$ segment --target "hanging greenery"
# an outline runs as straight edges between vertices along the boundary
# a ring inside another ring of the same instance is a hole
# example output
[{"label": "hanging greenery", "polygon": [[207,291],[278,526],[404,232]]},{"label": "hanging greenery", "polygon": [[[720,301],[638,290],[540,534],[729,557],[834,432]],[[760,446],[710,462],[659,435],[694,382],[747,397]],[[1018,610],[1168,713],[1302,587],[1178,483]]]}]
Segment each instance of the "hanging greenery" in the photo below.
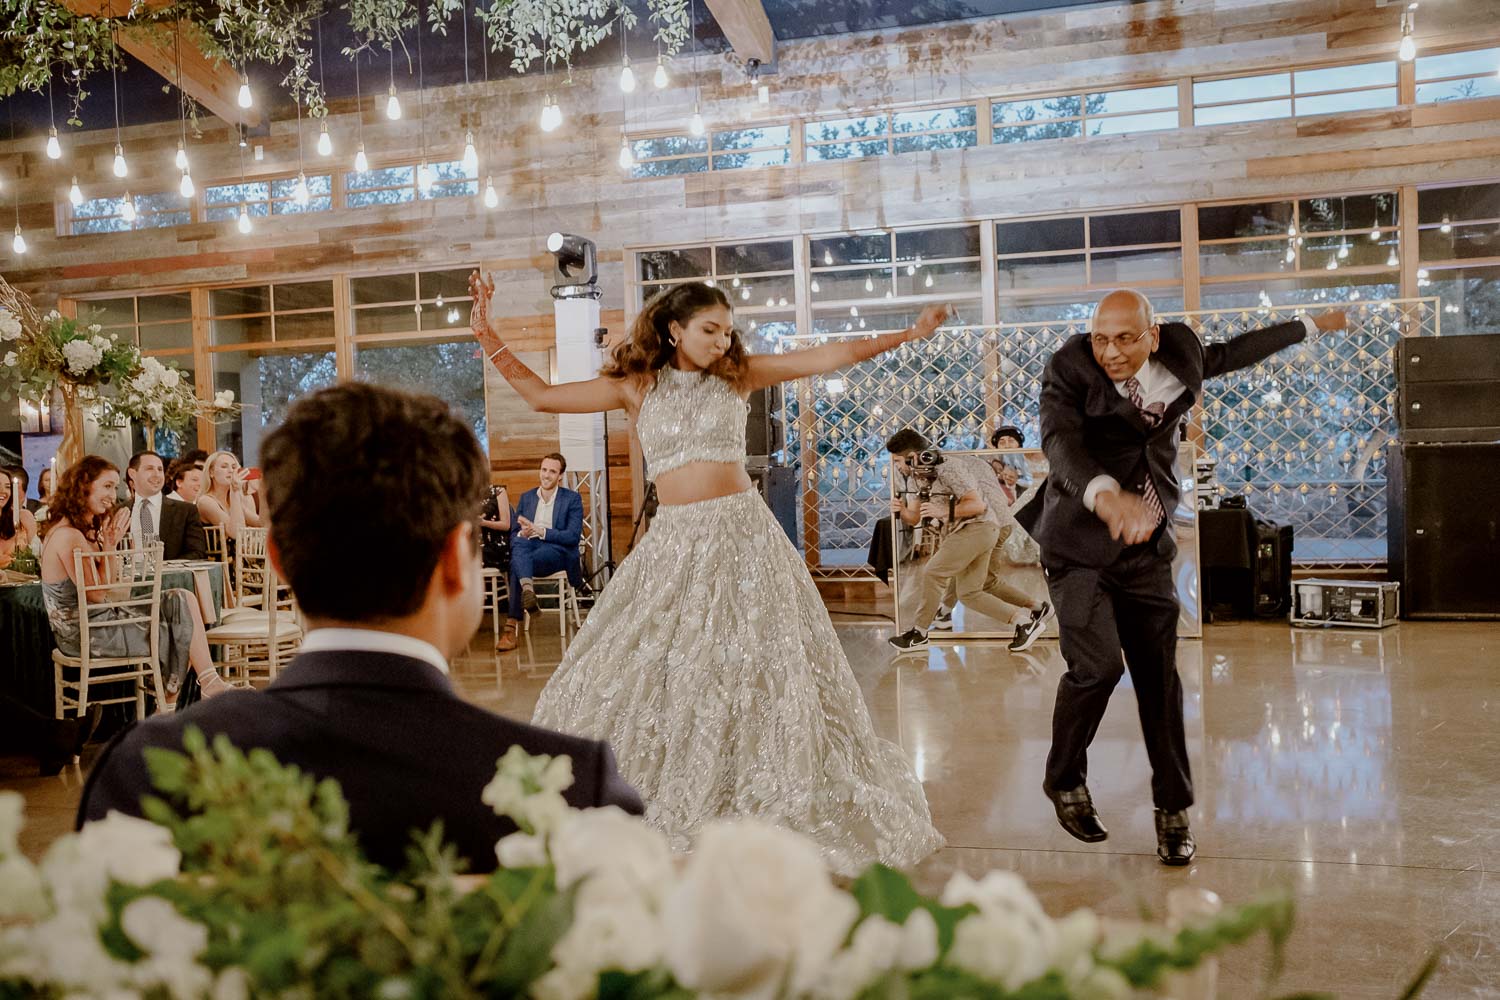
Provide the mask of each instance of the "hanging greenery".
[{"label": "hanging greenery", "polygon": [[[87,94],[85,83],[92,74],[123,64],[116,34],[143,36],[169,48],[180,40],[240,72],[254,63],[288,67],[282,85],[316,118],[327,114],[323,94],[313,71],[315,25],[334,5],[328,0],[119,0],[111,18],[77,14],[57,0],[12,0],[9,21],[0,26],[0,98],[20,91],[43,92],[58,76],[67,83],[72,102],[69,123],[78,127],[77,106]],[[473,0],[472,13],[482,24],[491,52],[510,52],[510,66],[522,73],[540,59],[545,66],[570,66],[578,55],[602,42],[616,31],[635,28],[638,16],[624,0]],[[417,29],[445,35],[453,18],[471,10],[468,0],[345,0],[342,6],[360,43],[343,51],[349,58],[366,49],[406,50],[405,36]],[[671,55],[687,42],[690,30],[688,0],[645,0],[654,40]]]}]

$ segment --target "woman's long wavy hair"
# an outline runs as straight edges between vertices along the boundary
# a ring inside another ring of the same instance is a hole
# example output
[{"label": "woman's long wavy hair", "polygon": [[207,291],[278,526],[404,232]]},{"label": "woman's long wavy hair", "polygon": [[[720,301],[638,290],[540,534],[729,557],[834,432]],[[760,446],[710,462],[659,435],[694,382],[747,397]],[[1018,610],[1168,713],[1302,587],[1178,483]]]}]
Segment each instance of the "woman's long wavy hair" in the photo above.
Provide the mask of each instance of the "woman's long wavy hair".
[{"label": "woman's long wavy hair", "polygon": [[[662,291],[649,300],[630,328],[627,340],[618,346],[600,371],[602,376],[631,381],[643,386],[651,382],[658,370],[670,364],[677,351],[669,327],[673,321],[685,326],[701,311],[718,306],[732,308],[728,299],[720,289],[701,282],[687,282]],[[748,367],[748,357],[740,330],[732,329],[729,350],[707,372],[738,387],[744,378]]]},{"label": "woman's long wavy hair", "polygon": [[119,473],[119,469],[108,460],[96,455],[89,455],[67,469],[59,479],[49,508],[48,529],[65,519],[68,524],[78,529],[90,541],[97,541],[98,531],[107,515],[95,516],[88,510],[88,497],[96,481],[107,472]]}]

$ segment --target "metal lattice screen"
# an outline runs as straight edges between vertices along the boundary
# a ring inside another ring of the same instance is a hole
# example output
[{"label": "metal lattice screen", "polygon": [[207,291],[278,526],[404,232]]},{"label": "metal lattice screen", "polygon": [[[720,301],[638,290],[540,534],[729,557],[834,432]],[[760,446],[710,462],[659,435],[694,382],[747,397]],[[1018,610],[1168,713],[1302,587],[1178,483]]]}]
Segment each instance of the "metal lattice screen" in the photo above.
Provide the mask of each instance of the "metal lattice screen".
[{"label": "metal lattice screen", "polygon": [[[1199,415],[1204,453],[1215,459],[1222,493],[1245,494],[1259,516],[1294,526],[1294,559],[1301,565],[1379,566],[1385,562],[1385,442],[1396,434],[1394,348],[1402,336],[1433,336],[1441,332],[1438,299],[1426,298],[1350,305],[1348,330],[1291,348],[1248,369],[1208,382]],[[870,578],[865,558],[874,524],[888,509],[888,460],[883,443],[894,430],[911,426],[945,449],[987,448],[990,429],[1007,423],[1024,429],[1028,446],[1040,444],[1037,403],[1043,369],[1052,352],[1072,335],[1087,332],[1087,321],[947,329],[920,345],[910,345],[835,376],[804,380],[787,396],[787,460],[800,463],[802,480],[801,536],[810,567],[818,576],[849,579]],[[1161,314],[1160,318],[1187,321],[1208,343],[1228,339],[1250,330],[1295,318],[1297,307]]]}]

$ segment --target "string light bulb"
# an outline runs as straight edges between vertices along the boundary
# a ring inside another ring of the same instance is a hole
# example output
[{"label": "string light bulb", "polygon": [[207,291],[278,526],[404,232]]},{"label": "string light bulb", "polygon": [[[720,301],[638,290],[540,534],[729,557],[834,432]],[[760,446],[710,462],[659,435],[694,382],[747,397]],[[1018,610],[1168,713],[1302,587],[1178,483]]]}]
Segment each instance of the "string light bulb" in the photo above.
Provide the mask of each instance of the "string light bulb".
[{"label": "string light bulb", "polygon": [[[240,108],[245,109],[250,109],[253,105],[253,96],[247,74],[242,74],[242,80],[237,95],[237,103]],[[242,231],[248,232],[248,229]]]},{"label": "string light bulb", "polygon": [[431,168],[425,160],[419,164],[417,171],[417,185],[420,193],[424,195],[428,194],[431,190],[433,185],[433,179]]},{"label": "string light bulb", "polygon": [[184,172],[180,181],[179,190],[180,195],[184,198],[192,198],[195,192],[195,188],[190,173]]},{"label": "string light bulb", "polygon": [[177,169],[185,171],[189,169],[189,163],[184,142],[180,140],[177,146],[174,158],[174,163]]},{"label": "string light bulb", "polygon": [[25,254],[27,251],[27,245],[25,240],[19,223],[17,223],[14,232],[12,244],[13,251],[17,254]]},{"label": "string light bulb", "polygon": [[333,148],[330,134],[327,122],[323,121],[316,147],[318,154],[325,157],[331,156],[333,152]]},{"label": "string light bulb", "polygon": [[874,292],[874,284],[871,276],[867,276],[864,286],[866,292]]},{"label": "string light bulb", "polygon": [[1372,228],[1368,237],[1373,241],[1378,241],[1381,236],[1381,232],[1378,219],[1372,223]]},{"label": "string light bulb", "polygon": [[68,192],[68,198],[70,202],[75,208],[81,206],[84,199],[76,177],[75,175],[72,179],[70,188]]},{"label": "string light bulb", "polygon": [[1395,268],[1399,266],[1399,258],[1396,250],[1393,246],[1391,250],[1386,262],[1386,266]]},{"label": "string light bulb", "polygon": [[668,73],[665,66],[664,57],[659,54],[656,66],[653,76],[653,84],[658,89],[663,89],[667,87],[670,81]]},{"label": "string light bulb", "polygon": [[465,143],[461,161],[466,172],[472,174],[476,173],[479,165],[477,151],[472,130],[466,130],[465,137]]},{"label": "string light bulb", "polygon": [[293,190],[293,196],[296,203],[300,206],[306,206],[310,200],[310,192],[305,172],[299,171]]},{"label": "string light bulb", "polygon": [[929,288],[933,287],[934,282],[932,274],[928,272],[924,279],[924,287]]},{"label": "string light bulb", "polygon": [[1350,254],[1350,249],[1348,243],[1341,243],[1337,253],[1337,258],[1340,260],[1347,260]]},{"label": "string light bulb", "polygon": [[813,279],[811,283],[811,291],[816,294],[821,292],[820,285],[817,279]]},{"label": "string light bulb", "polygon": [[1293,246],[1289,245],[1285,255],[1285,262],[1290,264],[1295,262],[1295,250]]},{"label": "string light bulb", "polygon": [[237,229],[242,234],[251,234],[253,226],[251,218],[248,212],[247,203],[241,202],[237,220]]},{"label": "string light bulb", "polygon": [[628,94],[634,92],[636,85],[635,75],[631,66],[628,55],[624,55],[622,62],[622,68],[619,79],[619,84],[621,91]]},{"label": "string light bulb", "polygon": [[393,121],[398,120],[402,117],[402,109],[393,83],[389,86],[388,93],[388,99],[386,105],[386,115],[388,119]]},{"label": "string light bulb", "polygon": [[483,202],[486,208],[492,209],[497,207],[499,201],[497,193],[494,188],[493,181],[491,176],[487,176],[483,196]]},{"label": "string light bulb", "polygon": [[121,144],[117,143],[114,149],[114,154],[112,168],[114,175],[119,178],[124,178],[128,173],[128,165],[123,153],[123,148]]},{"label": "string light bulb", "polygon": [[705,131],[705,124],[698,104],[695,102],[693,113],[689,122],[689,131],[694,136],[702,136]]},{"label": "string light bulb", "polygon": [[46,154],[49,159],[57,160],[61,158],[62,153],[57,131],[55,126],[50,126],[46,146]]},{"label": "string light bulb", "polygon": [[1401,37],[1398,49],[1398,58],[1404,62],[1411,62],[1416,57],[1417,51],[1416,43],[1413,35],[1416,3],[1412,3],[1402,15],[1401,20]]},{"label": "string light bulb", "polygon": [[1452,227],[1450,215],[1445,214],[1442,219],[1440,227],[1440,232],[1444,234],[1448,234],[1452,232]]},{"label": "string light bulb", "polygon": [[357,147],[357,151],[354,160],[354,167],[356,172],[364,173],[369,171],[369,165],[364,143],[360,142]]},{"label": "string light bulb", "polygon": [[635,160],[627,138],[622,135],[620,150],[618,158],[619,166],[623,169],[631,169],[635,164]]},{"label": "string light bulb", "polygon": [[124,221],[132,223],[137,219],[137,210],[132,196],[127,189],[124,196],[121,207],[121,216]]}]

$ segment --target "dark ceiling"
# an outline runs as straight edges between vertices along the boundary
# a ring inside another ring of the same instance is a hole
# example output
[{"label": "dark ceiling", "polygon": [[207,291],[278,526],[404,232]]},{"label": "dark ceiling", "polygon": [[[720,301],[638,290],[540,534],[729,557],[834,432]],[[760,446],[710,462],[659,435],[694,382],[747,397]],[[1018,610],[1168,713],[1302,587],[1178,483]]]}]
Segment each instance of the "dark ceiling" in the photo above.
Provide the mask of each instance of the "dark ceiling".
[{"label": "dark ceiling", "polygon": [[[1078,0],[864,0],[842,3],[831,0],[762,0],[778,40],[803,39],[854,32],[917,26],[1084,5]],[[127,125],[169,121],[178,117],[178,96],[164,78],[127,56],[127,67],[119,76],[121,123]],[[427,87],[454,84],[465,80],[465,42],[458,22],[450,24],[447,37],[423,33],[420,78]],[[356,67],[341,51],[356,41],[341,10],[326,17],[322,41],[327,64],[321,69],[331,101],[355,97]],[[4,101],[8,127],[17,136],[44,135],[53,115],[65,140],[70,129],[65,123],[70,98],[58,82],[50,114],[47,95],[19,94]],[[363,54],[359,62],[359,92],[367,95],[384,92],[392,78],[403,93],[419,86],[415,33],[407,39],[411,64],[398,48],[394,60],[383,51]],[[90,93],[79,109],[85,130],[110,128],[114,125],[112,84],[107,73],[89,79]],[[516,75],[506,59],[490,52],[487,68],[478,23],[473,22],[468,33],[468,76],[472,80]],[[293,116],[296,110],[280,84],[283,72],[261,65],[250,70],[256,96],[275,95],[272,114],[278,118]],[[728,44],[701,0],[696,5],[695,37],[701,51],[724,51]],[[656,49],[649,36],[644,2],[631,0],[641,20],[628,42],[633,60],[654,60]],[[581,57],[579,65],[598,66],[619,60],[619,46],[606,41]],[[540,73],[538,64],[528,72]]]}]

